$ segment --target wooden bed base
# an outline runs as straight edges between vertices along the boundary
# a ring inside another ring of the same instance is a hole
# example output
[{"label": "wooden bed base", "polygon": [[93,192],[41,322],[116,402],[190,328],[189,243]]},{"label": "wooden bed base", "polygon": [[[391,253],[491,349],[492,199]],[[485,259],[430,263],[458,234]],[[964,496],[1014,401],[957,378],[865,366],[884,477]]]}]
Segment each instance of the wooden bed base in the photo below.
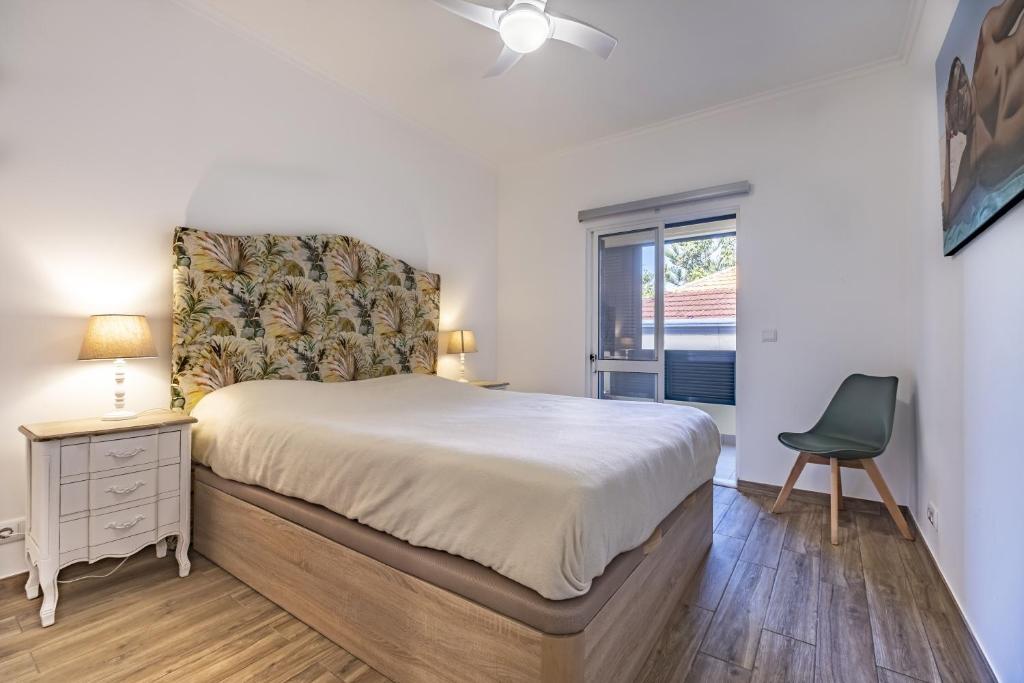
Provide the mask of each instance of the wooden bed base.
[{"label": "wooden bed base", "polygon": [[197,551],[385,675],[398,681],[532,681],[577,683],[632,680],[648,656],[684,590],[711,545],[712,487],[709,481],[688,497],[683,515],[664,537],[658,531],[645,546],[645,558],[581,633],[562,636],[548,635],[453,593],[395,569],[203,483],[194,482],[194,546]]}]

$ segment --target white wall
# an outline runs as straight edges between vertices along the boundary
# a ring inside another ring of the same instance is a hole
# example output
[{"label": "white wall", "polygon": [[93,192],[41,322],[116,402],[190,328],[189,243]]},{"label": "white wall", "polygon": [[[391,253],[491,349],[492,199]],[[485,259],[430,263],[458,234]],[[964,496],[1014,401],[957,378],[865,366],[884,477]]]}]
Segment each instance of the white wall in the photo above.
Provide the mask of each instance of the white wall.
[{"label": "white wall", "polygon": [[[473,376],[493,377],[496,348],[495,314],[496,176],[481,164],[321,78],[297,68],[258,45],[177,4],[160,0],[7,0],[0,4],[0,122],[0,272],[0,371],[5,383],[0,407],[0,520],[23,515],[23,443],[16,430],[17,424],[95,414],[109,409],[111,382],[109,364],[75,362],[86,315],[101,312],[145,313],[153,325],[161,358],[129,363],[129,405],[139,408],[168,405],[171,236],[176,224],[234,232],[339,232],[357,236],[394,255],[442,275],[442,327],[470,327],[477,332],[480,352],[467,358]],[[20,570],[18,546],[0,546],[0,576]],[[442,356],[441,373],[457,373],[455,358]]]},{"label": "white wall", "polygon": [[[1024,681],[1024,651],[1019,647],[1024,628],[1024,517],[1020,511],[1021,425],[1024,421],[1024,354],[1024,207],[1018,206],[952,258],[943,257],[939,205],[939,131],[936,111],[934,61],[956,4],[954,0],[933,0],[927,7],[915,49],[908,86],[914,93],[915,136],[909,140],[917,181],[913,194],[913,234],[915,369],[918,379],[916,406],[919,434],[916,518],[952,590],[1002,682]],[[938,530],[925,523],[927,503],[934,502],[938,512]]]},{"label": "white wall", "polygon": [[[501,174],[499,203],[499,375],[519,389],[583,394],[588,366],[585,321],[585,229],[576,222],[577,210],[740,180],[752,181],[755,191],[742,202],[738,231],[738,478],[781,485],[796,456],[776,442],[777,432],[810,428],[845,375],[857,372],[901,377],[897,428],[892,446],[879,463],[901,503],[911,501],[914,448],[909,406],[914,387],[908,351],[908,220],[909,160],[901,153],[911,129],[902,71],[892,70],[809,90],[608,141]],[[848,495],[874,497],[874,489],[861,472],[844,473]],[[811,467],[800,481],[801,487],[827,490],[827,468]],[[761,344],[761,328],[779,328],[778,344]]]}]

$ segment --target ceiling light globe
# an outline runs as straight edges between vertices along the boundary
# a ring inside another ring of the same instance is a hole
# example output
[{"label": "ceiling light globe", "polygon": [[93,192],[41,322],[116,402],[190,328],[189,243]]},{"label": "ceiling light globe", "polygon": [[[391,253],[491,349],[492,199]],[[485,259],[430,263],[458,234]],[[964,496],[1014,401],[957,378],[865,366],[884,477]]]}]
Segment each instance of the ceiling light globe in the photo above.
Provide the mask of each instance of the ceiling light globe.
[{"label": "ceiling light globe", "polygon": [[510,10],[503,15],[499,22],[499,33],[506,46],[517,53],[526,54],[534,51],[541,47],[550,36],[551,30],[547,16],[541,11],[530,5],[521,5]]}]

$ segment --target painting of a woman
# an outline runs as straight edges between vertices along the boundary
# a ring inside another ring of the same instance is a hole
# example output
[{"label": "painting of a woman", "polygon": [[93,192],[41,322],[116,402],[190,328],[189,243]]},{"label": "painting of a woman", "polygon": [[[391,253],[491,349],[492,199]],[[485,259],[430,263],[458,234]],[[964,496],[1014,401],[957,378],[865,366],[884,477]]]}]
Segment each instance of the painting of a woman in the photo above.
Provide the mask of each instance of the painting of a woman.
[{"label": "painting of a woman", "polygon": [[936,64],[941,124],[944,131],[942,150],[942,211],[945,254],[953,254],[1015,204],[1024,193],[1024,35],[1021,24],[1024,13],[1024,0],[1007,0],[994,4],[989,0],[963,0],[958,8]]}]

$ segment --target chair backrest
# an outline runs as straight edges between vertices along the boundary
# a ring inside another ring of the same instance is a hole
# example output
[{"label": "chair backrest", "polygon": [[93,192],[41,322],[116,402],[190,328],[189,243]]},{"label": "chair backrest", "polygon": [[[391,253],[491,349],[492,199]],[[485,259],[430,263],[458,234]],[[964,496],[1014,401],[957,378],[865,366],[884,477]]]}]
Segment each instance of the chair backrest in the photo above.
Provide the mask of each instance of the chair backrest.
[{"label": "chair backrest", "polygon": [[870,445],[879,453],[884,451],[892,435],[898,381],[898,377],[882,377],[854,374],[844,380],[812,431],[855,440]]}]

